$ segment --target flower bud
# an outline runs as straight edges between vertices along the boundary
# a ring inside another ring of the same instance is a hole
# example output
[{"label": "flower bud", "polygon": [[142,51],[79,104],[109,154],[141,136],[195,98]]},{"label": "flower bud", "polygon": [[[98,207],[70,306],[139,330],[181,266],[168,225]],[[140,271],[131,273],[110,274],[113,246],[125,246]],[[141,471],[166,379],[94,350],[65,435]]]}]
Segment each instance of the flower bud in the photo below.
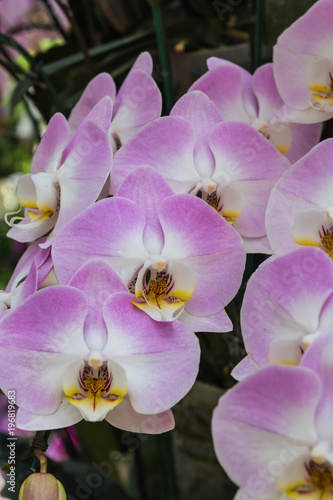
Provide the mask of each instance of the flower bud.
[{"label": "flower bud", "polygon": [[66,500],[66,493],[62,485],[53,475],[48,473],[41,472],[31,474],[23,483],[20,489],[19,500]]}]

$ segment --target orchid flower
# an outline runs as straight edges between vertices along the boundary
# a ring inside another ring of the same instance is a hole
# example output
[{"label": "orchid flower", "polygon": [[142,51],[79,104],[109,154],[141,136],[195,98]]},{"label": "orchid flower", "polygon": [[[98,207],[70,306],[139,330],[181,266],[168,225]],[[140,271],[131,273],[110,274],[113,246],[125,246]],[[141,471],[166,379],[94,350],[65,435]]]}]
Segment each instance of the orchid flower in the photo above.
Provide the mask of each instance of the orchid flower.
[{"label": "orchid flower", "polygon": [[[53,230],[43,245],[45,248],[51,244],[56,230],[66,224],[96,200],[110,171],[112,160],[112,153],[107,135],[98,123],[107,128],[111,113],[111,103],[106,96],[91,112],[70,141],[68,124],[64,116],[59,113],[53,116],[34,156],[31,169],[31,174],[24,175],[19,179],[17,187],[17,197],[20,205],[26,209],[26,218],[15,217],[10,220],[11,227],[8,236],[21,242],[31,242]],[[15,224],[18,219],[20,223]]]},{"label": "orchid flower", "polygon": [[56,237],[52,251],[55,272],[60,283],[67,283],[78,267],[94,257],[104,258],[120,276],[128,289],[135,297],[135,306],[143,310],[157,321],[172,321],[179,318],[196,331],[230,331],[232,325],[223,308],[235,295],[241,283],[244,268],[245,256],[242,240],[234,229],[202,200],[188,195],[174,195],[167,183],[151,167],[140,167],[128,176],[115,197],[99,201],[69,224]]},{"label": "orchid flower", "polygon": [[280,110],[285,105],[278,92],[274,78],[272,64],[266,64],[257,69],[253,75],[234,63],[219,58],[213,57],[207,60],[209,71],[201,77],[190,87],[189,91],[199,90],[205,93],[216,105],[225,121],[235,120],[247,123],[256,129],[293,163],[306,154],[319,141],[321,130],[321,124],[301,124],[285,122]]},{"label": "orchid flower", "polygon": [[24,253],[18,263],[7,286],[5,291],[0,291],[0,313],[6,311],[10,308],[18,305],[41,286],[50,273],[53,267],[50,248],[40,248],[39,244],[43,244],[46,239],[42,238],[29,246]]},{"label": "orchid flower", "polygon": [[158,171],[167,181],[175,193],[189,193],[200,197],[230,222],[243,238],[248,252],[272,253],[265,237],[264,215],[269,195],[274,183],[289,166],[288,160],[279,153],[276,148],[247,124],[232,122],[221,123],[222,119],[218,110],[212,101],[200,91],[193,91],[182,97],[175,105],[169,117],[163,117],[148,125],[128,144],[117,153],[111,175],[112,190],[115,194],[125,177],[135,168],[142,165],[149,165]]},{"label": "orchid flower", "polygon": [[333,57],[332,52],[333,38],[332,34],[333,6],[331,0],[319,0],[301,17],[281,34],[274,49],[273,61],[274,67],[274,74],[279,93],[286,104],[284,113],[287,119],[301,123],[310,123],[321,122],[333,117]]},{"label": "orchid flower", "polygon": [[249,376],[221,398],[213,416],[212,428],[215,450],[222,466],[231,478],[240,488],[235,498],[239,500],[277,500],[292,499],[331,500],[333,496],[333,438],[332,417],[333,403],[332,392],[333,374],[332,370],[333,348],[333,337],[328,335],[315,341],[306,352],[299,367],[275,366],[264,368]]},{"label": "orchid flower", "polygon": [[162,103],[161,94],[154,80],[151,75],[153,67],[152,58],[148,52],[142,52],[135,62],[119,90],[116,95],[116,87],[113,79],[108,73],[102,73],[96,76],[88,85],[84,91],[80,99],[71,112],[69,119],[69,124],[71,133],[75,132],[83,120],[95,105],[102,99],[107,96],[111,99],[113,106],[112,118],[110,122],[109,134],[114,152],[122,145],[127,143],[131,139],[147,124],[159,117],[161,113]]},{"label": "orchid flower", "polygon": [[0,290],[0,318],[3,319],[3,313],[11,308],[15,308],[28,297],[36,291],[38,287],[38,277],[36,265],[35,261],[34,261],[25,280],[21,283],[7,291]]},{"label": "orchid flower", "polygon": [[257,269],[248,282],[241,311],[241,326],[245,347],[248,354],[233,370],[232,375],[238,380],[262,367],[277,363],[292,365],[299,364],[306,349],[320,336],[333,332],[333,264],[330,258],[323,252],[317,248],[305,247],[296,250],[284,256],[269,259]]},{"label": "orchid flower", "polygon": [[333,153],[333,139],[327,139],[319,144],[301,160],[291,167],[289,171],[285,172],[273,188],[266,212],[266,226],[268,239],[273,250],[276,255],[281,255],[296,249],[300,245],[307,245],[319,247],[333,259],[333,174],[330,159]]},{"label": "orchid flower", "polygon": [[[25,430],[48,429],[63,427],[74,424],[83,418],[90,421],[106,420],[117,427],[137,432],[158,433],[173,428],[173,419],[169,409],[185,395],[194,382],[198,369],[200,352],[197,337],[180,323],[157,323],[132,305],[129,292],[119,278],[104,261],[95,260],[88,263],[75,274],[67,287],[59,285],[45,288],[32,295],[19,306],[8,313],[0,324],[0,385],[3,391],[15,390],[18,408],[17,426]],[[10,369],[14,358],[16,370]]]}]

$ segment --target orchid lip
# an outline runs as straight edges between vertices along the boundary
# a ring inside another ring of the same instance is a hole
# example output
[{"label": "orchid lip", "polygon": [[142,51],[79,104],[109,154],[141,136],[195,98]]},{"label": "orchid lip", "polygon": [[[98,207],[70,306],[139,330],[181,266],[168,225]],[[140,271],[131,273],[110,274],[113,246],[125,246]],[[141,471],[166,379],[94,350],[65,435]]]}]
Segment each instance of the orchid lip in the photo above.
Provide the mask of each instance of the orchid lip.
[{"label": "orchid lip", "polygon": [[157,255],[149,258],[131,283],[130,291],[134,291],[137,299],[143,298],[145,302],[132,302],[135,306],[147,312],[153,319],[165,321],[172,321],[178,318],[182,313],[187,302],[191,297],[194,291],[194,272],[187,266],[179,262],[175,261],[168,262],[164,257]]},{"label": "orchid lip", "polygon": [[[106,361],[102,361],[101,353],[93,352],[89,354],[88,361],[81,362],[69,368],[66,373],[63,382],[63,389],[66,399],[81,412],[84,419],[90,421],[98,421],[103,420],[108,412],[121,403],[127,393],[127,383],[125,371],[120,365]],[[76,372],[79,367],[79,373]]]}]

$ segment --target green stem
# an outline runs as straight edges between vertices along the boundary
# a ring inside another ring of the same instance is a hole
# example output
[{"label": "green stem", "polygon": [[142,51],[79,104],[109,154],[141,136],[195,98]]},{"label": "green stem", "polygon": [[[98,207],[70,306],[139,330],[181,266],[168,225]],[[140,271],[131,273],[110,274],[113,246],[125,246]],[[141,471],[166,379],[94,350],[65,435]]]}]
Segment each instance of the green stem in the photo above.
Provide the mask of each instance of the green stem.
[{"label": "green stem", "polygon": [[179,498],[178,493],[178,488],[177,477],[174,462],[174,456],[172,446],[172,432],[168,432],[160,435],[156,435],[155,437],[157,448],[157,455],[160,465],[160,473],[161,471],[160,479],[161,489],[160,496],[161,500],[176,500]]},{"label": "green stem", "polygon": [[262,39],[263,35],[264,13],[264,0],[256,0],[255,20],[254,43],[254,71],[262,64]]},{"label": "green stem", "polygon": [[[151,35],[153,33],[150,31],[146,31],[137,34],[104,44],[93,48],[88,51],[91,58],[92,57],[96,57],[125,46],[129,45],[146,37]],[[44,70],[47,75],[53,74],[60,70],[73,65],[79,63],[85,59],[82,53],[77,53],[70,56],[65,57],[59,61],[45,65]]]},{"label": "green stem", "polygon": [[166,40],[162,16],[162,12],[159,0],[150,0],[150,4],[152,9],[153,19],[156,36],[157,47],[158,49],[162,73],[164,96],[166,111],[169,114],[173,105],[173,97],[171,75],[168,58],[168,53]]}]

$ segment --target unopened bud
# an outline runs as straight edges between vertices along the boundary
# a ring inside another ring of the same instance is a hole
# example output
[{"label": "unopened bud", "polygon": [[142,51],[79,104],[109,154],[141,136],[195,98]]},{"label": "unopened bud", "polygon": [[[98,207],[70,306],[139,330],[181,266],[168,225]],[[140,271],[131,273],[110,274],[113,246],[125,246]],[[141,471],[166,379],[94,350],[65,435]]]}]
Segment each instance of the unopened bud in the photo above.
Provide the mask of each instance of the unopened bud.
[{"label": "unopened bud", "polygon": [[23,483],[20,489],[19,500],[66,500],[66,493],[62,485],[53,475],[48,473],[41,472],[31,474]]}]

